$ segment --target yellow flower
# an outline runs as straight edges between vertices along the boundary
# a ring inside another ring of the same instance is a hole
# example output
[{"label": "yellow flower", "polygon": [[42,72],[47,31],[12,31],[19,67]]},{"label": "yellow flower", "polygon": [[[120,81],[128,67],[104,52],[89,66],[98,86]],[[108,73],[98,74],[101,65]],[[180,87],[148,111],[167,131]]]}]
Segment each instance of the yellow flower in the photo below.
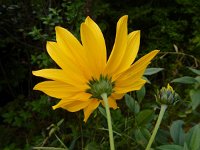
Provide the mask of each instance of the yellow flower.
[{"label": "yellow flower", "polygon": [[126,93],[130,91],[138,90],[147,82],[141,78],[146,68],[155,55],[160,51],[154,50],[141,58],[133,64],[132,64],[136,57],[138,52],[140,41],[140,31],[135,31],[128,34],[127,27],[127,22],[128,16],[124,16],[119,19],[117,25],[115,42],[109,59],[107,61],[107,56],[106,47],[103,35],[97,24],[89,17],[81,24],[80,32],[81,34],[81,40],[82,44],[67,30],[61,27],[56,27],[56,42],[47,42],[47,52],[55,62],[59,65],[61,69],[44,69],[37,71],[33,71],[34,75],[49,79],[51,81],[45,81],[38,84],[33,89],[42,91],[48,95],[62,100],[52,108],[55,109],[60,107],[71,112],[75,112],[83,109],[84,113],[84,121],[86,122],[91,113],[103,102],[100,96],[104,91],[108,96],[109,106],[114,109],[118,108],[117,105],[116,100],[120,100],[124,95]]}]

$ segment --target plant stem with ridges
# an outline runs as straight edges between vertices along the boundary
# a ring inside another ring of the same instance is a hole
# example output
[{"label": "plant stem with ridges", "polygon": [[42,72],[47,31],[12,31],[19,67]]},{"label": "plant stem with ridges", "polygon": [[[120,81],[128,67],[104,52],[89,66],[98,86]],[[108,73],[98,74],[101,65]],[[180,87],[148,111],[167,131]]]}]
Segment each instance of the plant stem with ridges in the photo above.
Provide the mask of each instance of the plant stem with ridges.
[{"label": "plant stem with ridges", "polygon": [[109,134],[110,148],[111,150],[115,150],[114,143],[113,133],[112,126],[111,118],[109,106],[107,94],[106,93],[102,93],[104,94],[101,94],[101,96],[103,99],[106,111],[107,119]]},{"label": "plant stem with ridges", "polygon": [[151,148],[151,146],[154,140],[158,130],[160,126],[160,124],[164,115],[165,112],[167,108],[167,105],[162,104],[161,107],[159,115],[155,126],[152,134],[149,141],[147,146],[145,150],[150,150]]}]

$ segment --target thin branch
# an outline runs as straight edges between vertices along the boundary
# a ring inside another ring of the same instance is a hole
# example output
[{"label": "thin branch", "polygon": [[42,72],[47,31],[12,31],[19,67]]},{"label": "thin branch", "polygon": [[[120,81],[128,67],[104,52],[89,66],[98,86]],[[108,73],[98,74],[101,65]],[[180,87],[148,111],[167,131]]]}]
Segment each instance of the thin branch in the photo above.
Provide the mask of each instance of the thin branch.
[{"label": "thin branch", "polygon": [[169,54],[176,55],[181,55],[185,57],[189,57],[193,59],[195,63],[195,66],[198,67],[199,65],[197,64],[200,64],[200,60],[195,57],[195,56],[181,52],[162,52],[158,53],[163,55],[159,58],[162,59],[167,55]]}]

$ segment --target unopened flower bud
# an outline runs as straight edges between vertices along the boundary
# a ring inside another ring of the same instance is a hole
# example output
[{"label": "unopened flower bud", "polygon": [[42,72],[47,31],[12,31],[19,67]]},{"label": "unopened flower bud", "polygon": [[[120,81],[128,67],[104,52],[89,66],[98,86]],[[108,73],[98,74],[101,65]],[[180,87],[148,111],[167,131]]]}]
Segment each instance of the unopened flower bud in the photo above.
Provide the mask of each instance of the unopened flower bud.
[{"label": "unopened flower bud", "polygon": [[178,94],[174,91],[172,87],[171,87],[168,83],[167,88],[165,87],[161,87],[163,88],[159,91],[158,92],[156,96],[156,101],[160,104],[170,105],[174,105],[178,100],[179,98]]}]

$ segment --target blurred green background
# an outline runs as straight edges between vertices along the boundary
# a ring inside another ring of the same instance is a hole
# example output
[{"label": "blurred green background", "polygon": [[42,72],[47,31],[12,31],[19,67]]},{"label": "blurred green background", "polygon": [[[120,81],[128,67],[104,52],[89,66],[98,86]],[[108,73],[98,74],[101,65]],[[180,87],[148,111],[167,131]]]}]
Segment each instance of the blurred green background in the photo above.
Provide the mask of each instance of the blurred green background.
[{"label": "blurred green background", "polygon": [[[112,48],[115,36],[116,24],[120,17],[127,14],[129,16],[128,25],[129,32],[136,30],[141,30],[141,44],[139,53],[139,57],[154,49],[162,50],[150,66],[164,68],[163,71],[149,78],[152,83],[146,87],[150,94],[146,93],[146,97],[153,100],[155,90],[166,84],[176,78],[183,76],[195,76],[187,67],[199,69],[200,63],[200,1],[192,0],[142,0],[138,1],[134,0],[53,0],[0,0],[0,115],[0,148],[5,150],[30,149],[32,146],[41,145],[47,137],[48,141],[43,145],[48,145],[59,146],[58,142],[52,138],[47,136],[49,130],[45,129],[53,123],[55,124],[64,117],[66,123],[59,133],[61,137],[73,149],[88,148],[92,141],[92,147],[95,147],[94,141],[101,141],[103,136],[107,136],[107,132],[101,133],[98,130],[91,133],[90,129],[101,127],[102,124],[106,124],[101,117],[97,118],[94,114],[90,122],[85,125],[82,121],[83,118],[81,113],[71,113],[61,110],[52,111],[50,107],[58,101],[50,98],[39,92],[32,90],[33,86],[43,79],[34,77],[31,72],[43,68],[56,67],[55,63],[51,60],[46,51],[46,41],[51,40],[55,40],[55,32],[54,27],[58,25],[66,28],[79,39],[79,26],[88,15],[100,26],[104,35],[109,53]],[[175,83],[176,90],[180,95],[187,102],[189,98],[188,92],[194,87]],[[197,116],[189,116],[188,122],[197,122]],[[172,115],[171,119],[167,119],[169,125],[172,120],[180,117],[182,115]],[[130,149],[128,146],[129,142],[123,139],[121,146]],[[127,112],[122,112],[127,109],[122,103],[121,112],[125,115],[130,114]],[[186,103],[180,105],[184,109],[181,113],[185,116],[186,107]],[[138,143],[133,141],[134,144],[139,150]],[[146,103],[140,105],[145,107]],[[122,118],[121,122],[125,121]],[[120,149],[120,142],[118,147]],[[152,102],[152,105],[156,102]]]}]

